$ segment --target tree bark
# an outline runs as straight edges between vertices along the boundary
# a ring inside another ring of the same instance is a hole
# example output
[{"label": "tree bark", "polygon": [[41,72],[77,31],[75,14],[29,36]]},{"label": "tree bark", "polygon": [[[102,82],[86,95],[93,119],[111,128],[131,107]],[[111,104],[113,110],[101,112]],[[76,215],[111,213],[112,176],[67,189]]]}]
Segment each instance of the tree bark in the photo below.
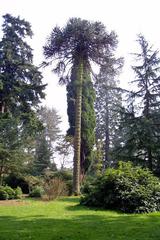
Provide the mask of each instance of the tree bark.
[{"label": "tree bark", "polygon": [[81,60],[79,64],[78,63],[77,76],[77,80],[76,95],[76,99],[75,120],[75,127],[74,146],[74,158],[73,175],[73,194],[76,195],[80,195],[80,165],[81,147],[81,122],[82,104],[82,89],[83,67],[83,63]]},{"label": "tree bark", "polygon": [[1,100],[0,105],[0,113],[4,113],[5,111],[5,105]]},{"label": "tree bark", "polygon": [[[150,92],[149,93],[147,82],[146,83],[146,89],[145,100],[144,115],[148,121],[149,119],[150,121],[150,104],[149,100]],[[152,157],[152,150],[149,144],[148,144],[147,149],[147,153],[148,167],[152,172],[153,168],[153,165],[152,160],[153,162]]]},{"label": "tree bark", "polygon": [[151,148],[149,148],[147,149],[148,161],[148,167],[152,172],[153,170],[152,157],[152,153]]},{"label": "tree bark", "polygon": [[108,93],[107,91],[106,100],[105,98],[106,103],[106,107],[105,122],[105,156],[104,169],[108,168],[106,167],[110,165],[109,152],[110,146],[108,145],[110,145],[109,126],[109,114],[108,99],[109,101],[108,97]]},{"label": "tree bark", "polygon": [[2,186],[3,182],[3,159],[0,167],[0,186]]},{"label": "tree bark", "polygon": [[85,154],[83,144],[81,140],[81,148],[80,163],[80,183],[82,183],[84,179],[85,175]]}]

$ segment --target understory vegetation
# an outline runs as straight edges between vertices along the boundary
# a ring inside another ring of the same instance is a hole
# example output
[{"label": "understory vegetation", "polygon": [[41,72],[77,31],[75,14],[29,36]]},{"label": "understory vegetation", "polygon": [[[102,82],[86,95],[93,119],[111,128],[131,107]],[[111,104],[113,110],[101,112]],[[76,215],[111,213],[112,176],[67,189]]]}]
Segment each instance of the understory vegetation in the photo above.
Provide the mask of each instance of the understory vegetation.
[{"label": "understory vegetation", "polygon": [[5,200],[14,199],[18,199],[22,198],[22,191],[20,187],[15,188],[17,189],[12,189],[11,187],[7,186],[0,186],[0,200]]},{"label": "understory vegetation", "polygon": [[132,213],[152,212],[160,210],[160,183],[159,179],[152,174],[149,170],[140,168],[139,166],[133,166],[129,161],[128,163],[120,162],[118,169],[108,168],[104,174],[91,181],[86,182],[83,188],[84,195],[81,199],[81,204],[88,206],[92,206],[97,207],[108,209],[115,209],[123,212]]}]

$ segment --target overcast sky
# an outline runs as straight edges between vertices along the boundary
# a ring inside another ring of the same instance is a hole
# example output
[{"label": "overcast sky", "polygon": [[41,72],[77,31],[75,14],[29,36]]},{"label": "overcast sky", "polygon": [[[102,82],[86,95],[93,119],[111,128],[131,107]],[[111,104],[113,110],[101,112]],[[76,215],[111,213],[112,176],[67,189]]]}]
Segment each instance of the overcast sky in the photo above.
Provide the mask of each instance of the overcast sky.
[{"label": "overcast sky", "polygon": [[[34,50],[34,62],[37,66],[43,61],[42,46],[45,44],[47,36],[51,33],[52,28],[56,26],[63,26],[70,17],[81,17],[81,18],[95,21],[97,20],[103,22],[108,31],[113,30],[118,34],[119,44],[117,54],[125,58],[125,66],[123,69],[123,73],[120,77],[124,84],[125,85],[127,81],[131,80],[132,75],[130,70],[131,58],[130,52],[131,54],[137,50],[136,35],[142,33],[149,42],[154,45],[156,49],[160,49],[160,0],[91,0],[78,0],[80,1],[72,0],[0,0],[0,26],[3,22],[2,16],[7,13],[23,18],[31,23],[34,36],[30,43],[30,44]],[[63,130],[66,130],[67,124],[65,88],[58,85],[57,77],[51,73],[49,69],[43,71],[44,81],[48,83],[48,86],[46,90],[46,105],[55,107],[59,112],[63,120]],[[0,30],[0,38],[3,36]]]}]

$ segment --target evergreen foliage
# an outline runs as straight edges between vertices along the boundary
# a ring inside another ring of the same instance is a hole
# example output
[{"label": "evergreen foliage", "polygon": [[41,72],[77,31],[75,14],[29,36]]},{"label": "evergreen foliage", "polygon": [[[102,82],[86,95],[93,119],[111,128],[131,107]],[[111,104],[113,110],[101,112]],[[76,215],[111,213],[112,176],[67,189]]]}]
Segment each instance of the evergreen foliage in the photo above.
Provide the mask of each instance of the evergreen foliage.
[{"label": "evergreen foliage", "polygon": [[36,115],[37,108],[41,98],[44,98],[44,91],[45,85],[42,84],[42,76],[37,67],[33,65],[33,59],[32,50],[25,40],[32,37],[33,33],[32,33],[30,24],[26,21],[12,16],[9,13],[2,17],[4,18],[4,22],[2,26],[3,36],[0,42],[0,184],[2,184],[3,176],[11,171],[16,173],[17,169],[25,168],[25,163],[29,160],[29,156],[26,151],[25,147],[24,147],[29,136],[34,134],[42,128],[41,124]]},{"label": "evergreen foliage", "polygon": [[120,117],[119,112],[121,108],[122,100],[122,90],[118,86],[118,80],[116,79],[122,67],[123,61],[121,58],[117,59],[113,56],[101,67],[100,72],[97,77],[97,80],[95,84],[96,94],[95,110],[96,114],[96,144],[99,149],[102,153],[103,159],[103,168],[114,165],[114,160],[111,154],[115,144],[115,140],[117,139],[117,133],[119,122]]},{"label": "evergreen foliage", "polygon": [[18,186],[15,190],[14,188],[15,194],[14,198],[17,199],[21,199],[22,197],[22,193],[23,195],[22,189],[19,187]]},{"label": "evergreen foliage", "polygon": [[43,188],[40,186],[35,186],[30,193],[29,196],[34,198],[38,198],[42,197],[42,195],[44,192]]},{"label": "evergreen foliage", "polygon": [[22,191],[20,187],[18,187],[15,189],[12,188],[8,186],[0,186],[0,200],[5,200],[18,199],[22,198]]},{"label": "evergreen foliage", "polygon": [[140,53],[136,54],[137,65],[133,67],[135,74],[135,79],[132,83],[136,90],[132,91],[129,96],[128,104],[128,108],[122,111],[122,115],[121,134],[121,140],[117,149],[117,154],[119,158],[125,160],[129,157],[133,161],[147,167],[152,170],[159,175],[160,157],[160,120],[160,103],[159,99],[160,93],[160,59],[158,56],[158,51],[154,51],[142,35],[138,36],[138,42],[141,48]]},{"label": "evergreen foliage", "polygon": [[[81,174],[84,175],[88,169],[91,162],[92,156],[92,151],[95,141],[95,118],[94,107],[95,93],[93,87],[93,86],[89,72],[88,73],[87,68],[85,72],[84,70],[83,80],[82,91],[83,92],[82,99],[82,105],[81,126],[81,164],[80,162],[81,168]],[[74,69],[73,69],[71,77],[71,82],[68,84],[67,89],[67,95],[68,107],[67,111],[69,120],[70,127],[67,132],[67,135],[72,136],[76,135],[75,134],[75,112],[76,104],[75,106],[76,90],[76,83],[74,73]]]},{"label": "evergreen foliage", "polygon": [[26,150],[25,152],[25,143],[26,143],[24,134],[19,125],[19,121],[15,118],[8,114],[6,118],[6,114],[1,114],[0,121],[0,173],[0,185],[2,185],[4,176],[12,172],[16,173],[20,172],[22,173],[26,167],[25,163],[30,160],[30,156]]},{"label": "evergreen foliage", "polygon": [[8,175],[7,176],[4,180],[4,184],[11,187],[12,189],[16,189],[14,190],[18,192],[15,194],[20,195],[22,194],[19,194],[19,187],[20,189],[24,194],[28,194],[29,190],[29,187],[27,181],[25,180],[24,173],[22,174],[21,175],[18,171],[18,175],[15,171],[14,173],[11,173]]},{"label": "evergreen foliage", "polygon": [[49,144],[44,134],[42,132],[38,138],[37,136],[36,147],[35,158],[33,170],[34,175],[42,175],[46,172],[44,171],[50,168],[51,163],[52,149],[51,149]]},{"label": "evergreen foliage", "polygon": [[0,112],[11,112],[13,116],[18,116],[24,123],[31,122],[34,115],[33,108],[37,106],[41,98],[44,98],[44,93],[43,91],[45,87],[42,83],[42,76],[37,67],[33,66],[33,59],[32,50],[25,40],[28,37],[32,37],[33,33],[32,33],[30,24],[24,20],[12,16],[8,14],[2,17],[4,18],[4,22],[2,28],[4,34],[2,39],[0,42],[0,80],[1,84],[0,95]]},{"label": "evergreen foliage", "polygon": [[45,106],[46,107],[41,107],[39,111],[38,112],[38,117],[40,120],[43,126],[43,128],[41,132],[37,133],[35,140],[35,155],[33,163],[33,167],[30,172],[34,175],[44,175],[46,170],[50,170],[55,171],[56,169],[56,165],[54,161],[54,158],[55,142],[59,139],[60,135],[60,131],[59,124],[61,123],[61,119],[57,112],[54,108],[51,109]]},{"label": "evergreen foliage", "polygon": [[132,213],[151,212],[160,210],[160,184],[159,179],[152,175],[152,174],[149,170],[138,167],[133,166],[130,162],[126,163],[120,162],[118,169],[108,168],[104,174],[100,176],[89,184],[84,188],[84,196],[81,200],[81,204],[89,206],[99,207],[109,209],[115,209],[120,210],[124,212]]}]

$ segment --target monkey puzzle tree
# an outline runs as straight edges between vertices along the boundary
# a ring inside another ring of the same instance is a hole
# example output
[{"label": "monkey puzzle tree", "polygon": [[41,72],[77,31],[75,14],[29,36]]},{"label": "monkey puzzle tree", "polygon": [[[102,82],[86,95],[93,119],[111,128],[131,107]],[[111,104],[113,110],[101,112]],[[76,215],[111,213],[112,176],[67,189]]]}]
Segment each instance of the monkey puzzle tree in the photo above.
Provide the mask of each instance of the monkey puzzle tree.
[{"label": "monkey puzzle tree", "polygon": [[74,135],[74,158],[73,181],[73,191],[76,195],[80,193],[80,174],[81,148],[82,126],[82,112],[84,84],[86,74],[90,75],[91,71],[91,62],[101,65],[103,64],[104,56],[109,56],[114,48],[117,42],[117,40],[114,32],[107,33],[105,27],[102,23],[98,22],[91,22],[77,18],[71,18],[67,24],[64,28],[56,27],[53,30],[44,48],[44,54],[46,58],[47,62],[44,64],[46,65],[55,61],[54,72],[58,73],[60,78],[60,82],[63,82],[67,84],[71,83],[71,76],[75,75],[73,80],[75,87],[75,92],[73,98],[75,110],[74,109],[75,117],[74,124],[75,128]]},{"label": "monkey puzzle tree", "polygon": [[[84,71],[82,87],[82,105],[81,103],[82,108],[81,117],[81,150],[80,165],[80,169],[81,181],[83,178],[89,170],[89,165],[90,167],[91,160],[93,157],[93,152],[92,150],[94,145],[95,139],[95,114],[94,109],[95,93],[91,79],[90,73],[85,68]],[[69,136],[74,136],[75,132],[75,115],[76,117],[75,110],[75,101],[76,89],[75,76],[75,72],[73,71],[71,75],[71,80],[67,87],[67,97],[68,107],[67,111],[69,119],[69,122],[70,126],[67,132],[68,137]]]}]

